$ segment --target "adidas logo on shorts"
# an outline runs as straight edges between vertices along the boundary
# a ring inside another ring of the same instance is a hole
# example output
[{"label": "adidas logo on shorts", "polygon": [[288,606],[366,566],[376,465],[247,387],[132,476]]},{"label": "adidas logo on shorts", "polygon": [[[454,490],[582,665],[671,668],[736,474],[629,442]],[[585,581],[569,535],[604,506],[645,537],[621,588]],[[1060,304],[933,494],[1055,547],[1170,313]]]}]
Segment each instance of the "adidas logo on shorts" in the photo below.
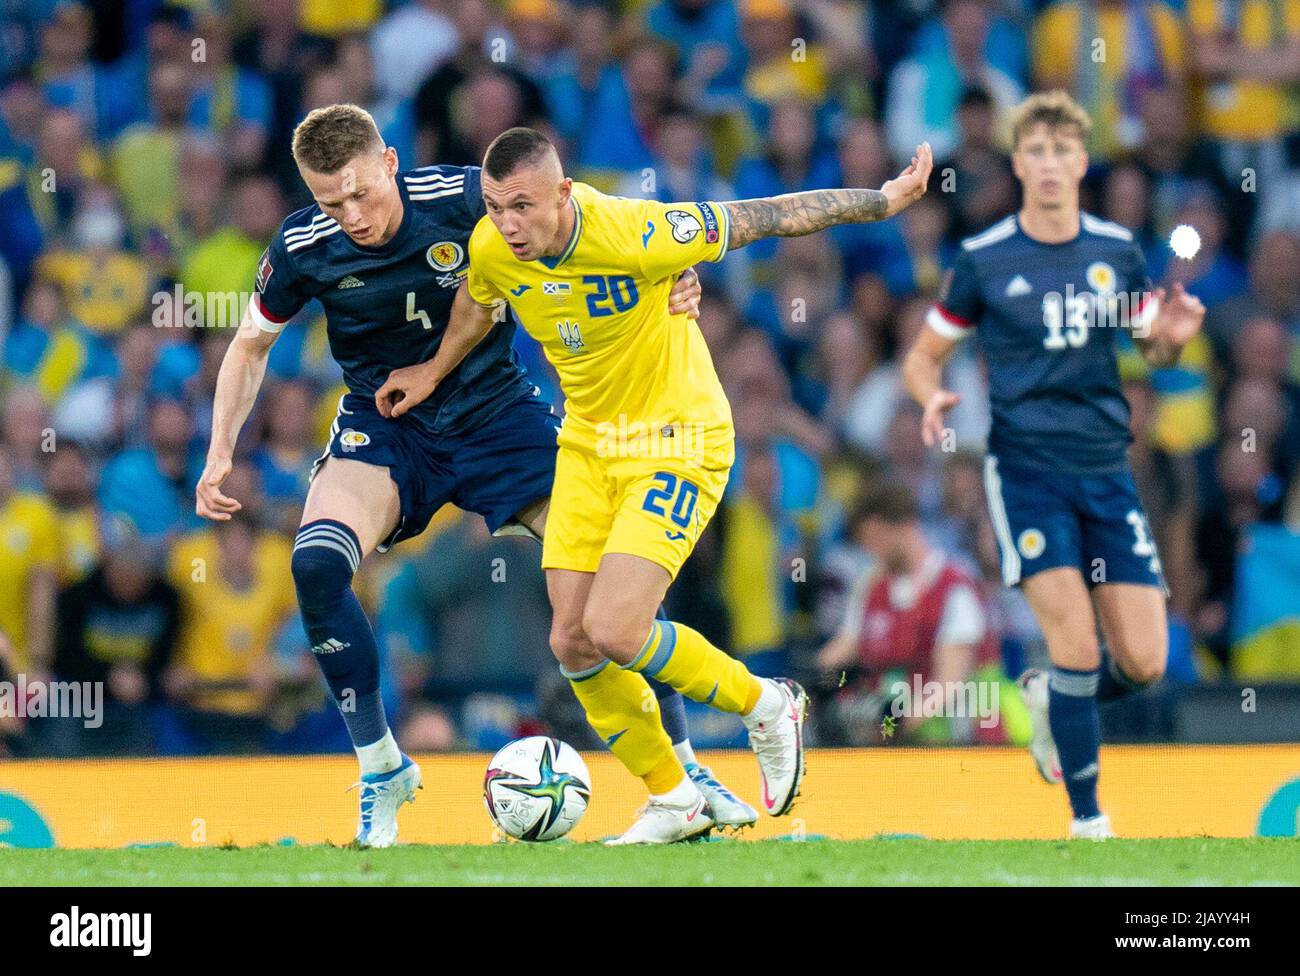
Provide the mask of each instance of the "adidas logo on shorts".
[{"label": "adidas logo on shorts", "polygon": [[360,287],[364,287],[364,283],[353,275],[348,275],[338,282],[337,288],[341,290]]}]

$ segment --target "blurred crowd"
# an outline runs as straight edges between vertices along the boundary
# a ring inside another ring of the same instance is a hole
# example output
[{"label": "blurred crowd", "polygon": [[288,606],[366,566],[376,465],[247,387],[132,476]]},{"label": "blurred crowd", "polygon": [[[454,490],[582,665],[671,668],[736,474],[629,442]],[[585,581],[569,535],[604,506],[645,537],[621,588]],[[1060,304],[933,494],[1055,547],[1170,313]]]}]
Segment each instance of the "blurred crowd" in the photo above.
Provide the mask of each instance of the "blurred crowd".
[{"label": "blurred crowd", "polygon": [[[670,612],[762,668],[812,675],[832,668],[822,742],[874,742],[882,667],[857,651],[864,573],[919,576],[931,550],[962,571],[979,600],[979,661],[1006,679],[1043,654],[1041,638],[1019,593],[1002,589],[979,460],[988,421],[985,379],[973,343],[959,350],[946,383],[964,397],[951,416],[955,451],[926,451],[897,369],[959,240],[1018,208],[1007,143],[1007,111],[1030,90],[1066,87],[1094,116],[1084,208],[1133,230],[1157,283],[1183,282],[1209,306],[1206,328],[1175,368],[1151,371],[1131,347],[1120,359],[1133,414],[1132,458],[1170,587],[1172,681],[1300,679],[1300,0],[907,0],[405,0],[27,0],[0,9],[0,672],[106,682],[106,726],[0,719],[0,742],[21,755],[347,749],[298,621],[288,559],[308,480],[341,391],[318,307],[308,307],[281,336],[226,491],[245,505],[233,523],[206,526],[194,517],[192,490],[207,444],[215,377],[236,316],[201,298],[251,292],[260,254],[288,211],[310,202],[288,152],[291,129],[311,107],[347,100],[368,108],[405,168],[432,163],[475,164],[494,135],[515,123],[543,127],[561,147],[569,173],[609,192],[671,200],[744,198],[828,186],[879,187],[928,139],[937,157],[929,195],[895,220],[751,246],[704,270],[700,322],[734,409],[739,453],[725,503],[670,595]],[[386,655],[386,699],[405,749],[494,748],[515,734],[545,728],[590,741],[546,646],[549,615],[535,543],[489,537],[479,520],[446,509],[424,537],[368,560],[357,580]],[[538,384],[559,403],[554,376],[520,329],[516,347]],[[1192,261],[1175,260],[1165,241],[1182,222],[1198,229],[1203,246]],[[697,740],[726,742],[736,729],[698,712]],[[929,673],[928,650],[890,667]],[[882,544],[881,522],[921,532]]]}]

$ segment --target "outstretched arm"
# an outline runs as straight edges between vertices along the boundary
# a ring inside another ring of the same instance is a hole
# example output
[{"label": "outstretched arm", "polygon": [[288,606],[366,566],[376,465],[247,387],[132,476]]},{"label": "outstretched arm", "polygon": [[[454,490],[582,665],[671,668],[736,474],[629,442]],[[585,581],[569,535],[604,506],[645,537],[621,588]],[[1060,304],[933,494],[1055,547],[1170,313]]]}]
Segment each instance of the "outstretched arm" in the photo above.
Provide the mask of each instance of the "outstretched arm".
[{"label": "outstretched arm", "polygon": [[231,340],[219,371],[214,394],[211,438],[204,470],[195,489],[197,515],[215,521],[229,521],[234,513],[241,509],[241,503],[221,492],[221,485],[232,469],[234,451],[239,434],[253,406],[264,379],[269,353],[280,333],[266,331],[258,326],[249,304],[251,309],[245,311],[240,327]]},{"label": "outstretched arm", "polygon": [[[503,302],[494,306],[483,305],[474,299],[467,284],[461,284],[455,297],[445,333],[433,358],[425,362],[393,370],[375,394],[376,407],[385,418],[399,417],[429,397],[440,384],[488,334],[496,323],[503,321],[508,313],[508,305]],[[697,318],[701,289],[698,276],[693,269],[686,269],[674,284],[669,296],[669,312]]]},{"label": "outstretched arm", "polygon": [[922,436],[924,444],[930,446],[940,443],[943,437],[945,412],[960,401],[959,395],[942,387],[942,368],[956,345],[955,340],[946,338],[928,327],[923,327],[905,357],[902,366],[902,374],[905,386],[914,400],[923,407]]},{"label": "outstretched arm", "polygon": [[841,224],[879,221],[894,215],[924,195],[933,163],[931,150],[928,143],[922,143],[909,165],[898,177],[885,183],[880,190],[852,188],[816,190],[724,203],[730,219],[728,249],[734,249],[763,238],[801,236]]}]

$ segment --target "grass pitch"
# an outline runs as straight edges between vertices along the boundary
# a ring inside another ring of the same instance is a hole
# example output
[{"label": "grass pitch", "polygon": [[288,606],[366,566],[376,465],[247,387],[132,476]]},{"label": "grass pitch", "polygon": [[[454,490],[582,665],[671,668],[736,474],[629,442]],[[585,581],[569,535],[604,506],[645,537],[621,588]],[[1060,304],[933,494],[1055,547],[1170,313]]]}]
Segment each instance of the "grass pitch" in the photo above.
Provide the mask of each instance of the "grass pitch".
[{"label": "grass pitch", "polygon": [[320,846],[263,846],[239,849],[159,847],[110,850],[9,850],[0,855],[0,886],[279,886],[456,885],[497,886],[748,885],[1069,886],[1300,885],[1300,840],[1199,838],[1092,842],[1036,841],[933,841],[911,838],[858,841],[713,841],[663,848],[605,848],[598,845],[560,842],[545,845],[445,846],[407,845],[377,852]]}]

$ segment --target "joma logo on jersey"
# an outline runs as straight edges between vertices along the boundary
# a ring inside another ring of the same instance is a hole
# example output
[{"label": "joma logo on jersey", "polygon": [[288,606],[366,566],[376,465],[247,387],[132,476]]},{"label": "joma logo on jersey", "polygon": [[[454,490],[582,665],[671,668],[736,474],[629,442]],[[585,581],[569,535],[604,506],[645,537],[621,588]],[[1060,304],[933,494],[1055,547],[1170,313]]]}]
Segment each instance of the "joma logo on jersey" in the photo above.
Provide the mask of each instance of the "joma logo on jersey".
[{"label": "joma logo on jersey", "polygon": [[586,351],[585,344],[581,335],[579,323],[566,320],[556,324],[558,333],[562,342],[571,352],[577,353]]}]

